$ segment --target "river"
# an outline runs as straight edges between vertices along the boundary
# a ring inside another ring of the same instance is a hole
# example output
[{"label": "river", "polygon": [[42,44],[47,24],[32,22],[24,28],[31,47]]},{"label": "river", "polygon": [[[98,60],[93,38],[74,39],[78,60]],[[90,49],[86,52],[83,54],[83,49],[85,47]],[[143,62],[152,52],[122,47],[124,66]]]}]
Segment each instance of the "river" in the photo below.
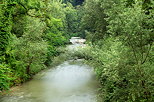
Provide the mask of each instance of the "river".
[{"label": "river", "polygon": [[30,81],[25,83],[19,87],[11,94],[3,96],[0,97],[0,102],[96,102],[97,86],[97,82],[94,73],[93,69],[87,65],[83,64],[83,61],[79,59],[77,60],[67,61],[62,64],[48,70],[43,71],[34,76],[34,79]]}]

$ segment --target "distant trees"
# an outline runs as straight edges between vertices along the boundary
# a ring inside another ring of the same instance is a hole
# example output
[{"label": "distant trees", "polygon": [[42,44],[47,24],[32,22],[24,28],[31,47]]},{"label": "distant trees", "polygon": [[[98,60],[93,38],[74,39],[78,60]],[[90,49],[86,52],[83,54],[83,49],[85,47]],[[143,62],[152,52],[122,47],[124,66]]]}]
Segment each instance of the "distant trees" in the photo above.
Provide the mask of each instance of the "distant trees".
[{"label": "distant trees", "polygon": [[65,20],[66,26],[65,24],[66,29],[66,33],[71,37],[75,36],[79,36],[84,37],[82,34],[82,30],[80,29],[81,25],[80,21],[81,23],[82,14],[81,16],[82,12],[81,10],[82,8],[80,6],[76,7],[76,8],[71,5],[71,3],[67,3],[67,7],[65,9],[66,19]]},{"label": "distant trees", "polygon": [[82,27],[85,31],[86,36],[87,40],[93,41],[92,42],[92,43],[98,40],[98,39],[102,39],[104,38],[106,33],[106,29],[107,23],[105,19],[106,18],[106,14],[104,13],[104,9],[101,4],[101,1],[97,0],[98,1],[94,0],[87,0],[85,1],[84,10],[85,10],[81,21]]}]

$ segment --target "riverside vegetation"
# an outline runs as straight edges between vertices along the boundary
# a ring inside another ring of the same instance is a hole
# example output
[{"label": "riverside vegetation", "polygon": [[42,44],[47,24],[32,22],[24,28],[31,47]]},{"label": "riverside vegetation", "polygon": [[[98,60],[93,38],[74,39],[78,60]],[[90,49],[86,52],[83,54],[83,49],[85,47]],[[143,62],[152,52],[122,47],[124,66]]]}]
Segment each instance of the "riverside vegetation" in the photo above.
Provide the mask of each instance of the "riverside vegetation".
[{"label": "riverside vegetation", "polygon": [[100,83],[100,97],[102,98],[102,102],[154,102],[154,47],[153,43],[154,39],[154,0],[86,0],[84,7],[84,15],[82,19],[82,27],[85,29],[86,37],[89,42],[90,47],[84,49],[77,52],[75,56],[86,59],[88,63],[94,67],[98,78]]},{"label": "riverside vegetation", "polygon": [[[86,63],[94,67],[98,79],[100,83],[99,92],[100,102],[153,102],[154,100],[154,47],[153,43],[154,39],[154,0],[87,0],[82,3],[75,0],[66,0],[62,1],[48,0],[16,0],[12,1],[6,0],[2,0],[0,3],[0,50],[0,89],[5,90],[14,85],[24,82],[30,78],[36,73],[50,65],[53,60],[54,56],[59,55],[61,51],[57,50],[58,47],[67,44],[69,38],[73,36],[79,36],[87,39],[87,47],[77,51],[74,53],[69,53],[69,59],[80,58],[84,58]],[[67,53],[61,55],[64,61],[67,57]],[[57,58],[56,62],[58,62],[58,56]]]},{"label": "riverside vegetation", "polygon": [[72,36],[78,36],[78,31],[72,29],[78,29],[79,24],[77,21],[81,19],[77,16],[78,14],[79,6],[76,10],[71,3],[65,1],[57,0],[2,0],[0,2],[0,90],[7,90],[12,86],[20,84],[32,78],[32,76],[41,70],[47,68],[51,63],[54,56],[58,56],[60,53],[60,51],[56,49],[68,43],[68,39]]}]

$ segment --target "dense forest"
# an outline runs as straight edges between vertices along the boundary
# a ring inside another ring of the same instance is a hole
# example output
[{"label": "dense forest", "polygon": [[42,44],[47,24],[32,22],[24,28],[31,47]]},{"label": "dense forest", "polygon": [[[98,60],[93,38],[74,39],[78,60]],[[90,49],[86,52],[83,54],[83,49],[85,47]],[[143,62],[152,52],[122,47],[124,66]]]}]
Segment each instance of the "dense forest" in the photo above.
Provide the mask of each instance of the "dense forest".
[{"label": "dense forest", "polygon": [[78,16],[80,7],[77,9],[74,8],[70,2],[64,3],[60,0],[6,0],[2,0],[0,3],[0,90],[5,90],[14,85],[17,85],[24,82],[32,77],[36,73],[50,65],[53,57],[59,55],[59,52],[57,51],[57,47],[62,46],[68,43],[68,39],[72,36],[76,36],[80,35],[78,32],[80,16]]},{"label": "dense forest", "polygon": [[101,102],[154,102],[154,44],[153,46],[154,38],[154,0],[80,0],[1,0],[0,3],[0,90],[7,90],[11,87],[23,83],[32,78],[32,76],[44,69],[48,68],[52,62],[55,56],[59,56],[61,52],[57,50],[60,46],[64,46],[68,44],[70,38],[75,36],[79,37],[86,38],[88,46],[71,55],[80,58],[84,58],[86,63],[93,66],[100,84],[99,89],[99,97],[101,98]]}]

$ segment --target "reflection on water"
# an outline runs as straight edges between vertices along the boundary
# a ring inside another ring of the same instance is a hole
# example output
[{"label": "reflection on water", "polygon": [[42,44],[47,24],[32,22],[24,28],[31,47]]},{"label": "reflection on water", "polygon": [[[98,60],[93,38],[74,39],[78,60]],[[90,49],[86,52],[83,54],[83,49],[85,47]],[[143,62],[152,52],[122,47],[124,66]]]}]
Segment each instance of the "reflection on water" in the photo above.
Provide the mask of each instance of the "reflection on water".
[{"label": "reflection on water", "polygon": [[55,69],[51,69],[47,71],[40,73],[37,75],[36,75],[34,79],[26,83],[22,86],[20,87],[18,91],[17,91],[12,95],[8,96],[4,96],[0,98],[0,102],[96,102],[96,88],[97,82],[96,82],[93,74],[93,70],[88,66],[81,63],[78,63],[70,64],[68,60],[67,62],[65,62],[61,65],[57,66]]}]

